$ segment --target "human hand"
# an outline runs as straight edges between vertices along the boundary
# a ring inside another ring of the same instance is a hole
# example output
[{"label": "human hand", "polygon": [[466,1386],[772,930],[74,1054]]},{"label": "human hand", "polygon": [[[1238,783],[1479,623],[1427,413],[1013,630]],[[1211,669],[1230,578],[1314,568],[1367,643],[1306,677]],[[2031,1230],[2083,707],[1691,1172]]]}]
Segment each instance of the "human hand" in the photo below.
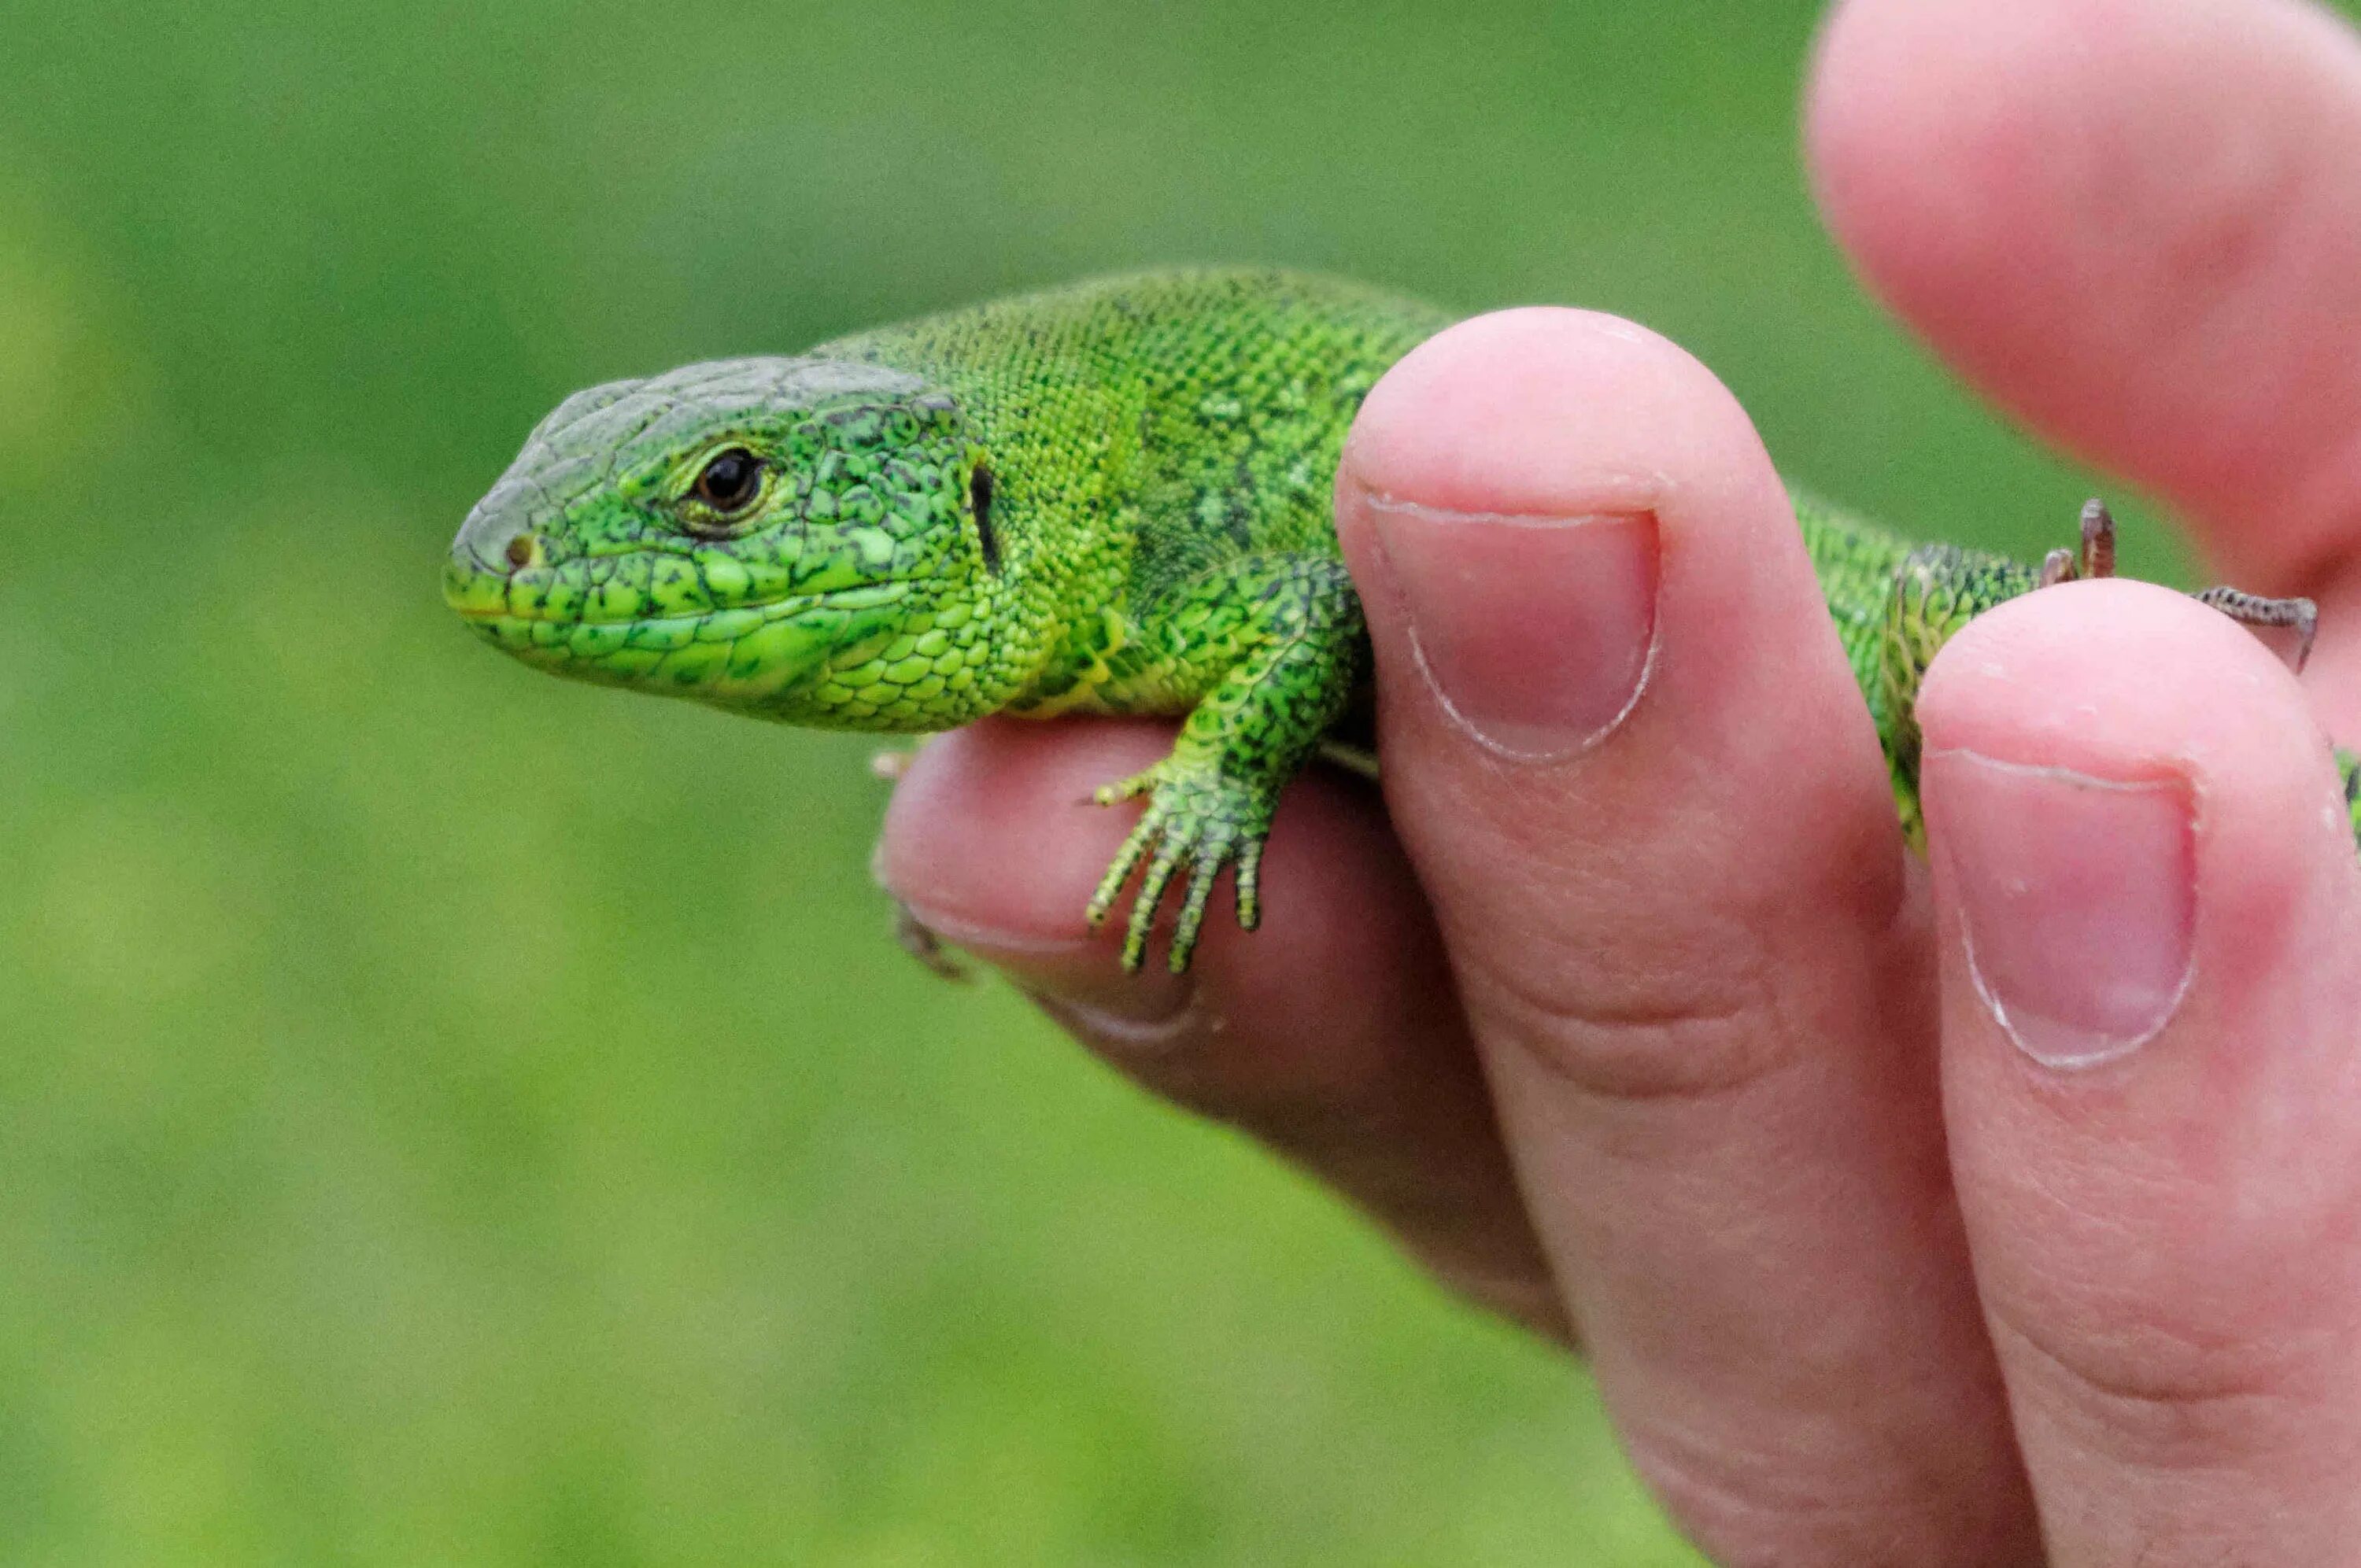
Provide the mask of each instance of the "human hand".
[{"label": "human hand", "polygon": [[1466,1295],[1586,1349],[1631,1456],[1686,1530],[1728,1563],[2341,1563],[2361,1551],[2361,875],[2320,727],[2361,729],[2361,43],[2295,0],[1851,0],[1826,33],[1807,115],[1810,158],[1828,217],[1870,283],[1975,384],[2046,435],[2179,506],[2224,577],[2320,599],[2326,636],[2303,688],[2249,635],[2180,595],[2130,582],[2077,583],[2016,601],[1971,624],[1936,662],[1921,695],[1930,861],[1905,853],[1875,742],[1769,464],[1742,412],[1696,362],[1639,328],[1579,311],[1517,311],[1463,323],[1411,355],[1367,400],[1338,481],[1340,534],[1367,603],[1379,673],[1386,803],[1318,771],[1290,789],[1264,864],[1273,916],[1257,937],[1210,925],[1191,978],[1122,977],[1077,917],[1124,825],[1067,804],[1161,754],[1156,726],[987,724],[927,749],[897,792],[880,861],[887,883],[931,925],[1006,970],[1082,1039],[1155,1091],[1253,1133],[1326,1178]]}]

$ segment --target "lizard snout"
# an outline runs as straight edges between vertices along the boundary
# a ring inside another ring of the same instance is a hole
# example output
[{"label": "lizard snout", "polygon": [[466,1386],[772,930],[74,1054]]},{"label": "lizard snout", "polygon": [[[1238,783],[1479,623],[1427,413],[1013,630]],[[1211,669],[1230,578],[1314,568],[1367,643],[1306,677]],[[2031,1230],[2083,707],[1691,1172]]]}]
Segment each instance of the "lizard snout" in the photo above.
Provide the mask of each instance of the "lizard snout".
[{"label": "lizard snout", "polygon": [[454,564],[483,572],[503,575],[538,564],[544,554],[541,542],[522,508],[502,503],[506,499],[497,490],[473,508],[463,523],[452,547]]}]

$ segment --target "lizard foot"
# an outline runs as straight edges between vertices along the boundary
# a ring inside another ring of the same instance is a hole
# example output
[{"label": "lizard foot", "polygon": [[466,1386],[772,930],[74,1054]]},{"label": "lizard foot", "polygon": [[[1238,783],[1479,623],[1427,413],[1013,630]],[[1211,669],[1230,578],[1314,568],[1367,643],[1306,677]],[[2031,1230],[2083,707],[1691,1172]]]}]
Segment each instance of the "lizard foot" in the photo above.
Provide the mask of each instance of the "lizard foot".
[{"label": "lizard foot", "polygon": [[2041,569],[2040,586],[2047,587],[2068,581],[2114,576],[2117,527],[2103,500],[2095,497],[2086,501],[2081,514],[2081,538],[2079,551],[2070,551],[2062,547],[2049,551]]},{"label": "lizard foot", "polygon": [[1109,806],[1147,794],[1150,801],[1092,897],[1087,916],[1093,929],[1103,925],[1135,871],[1147,866],[1128,919],[1121,962],[1127,973],[1141,969],[1159,906],[1175,877],[1187,871],[1186,892],[1170,945],[1168,964],[1174,974],[1186,971],[1216,881],[1225,865],[1236,864],[1236,912],[1241,928],[1252,931],[1259,923],[1258,867],[1274,806],[1267,791],[1203,765],[1181,764],[1169,758],[1152,769],[1094,792],[1094,802]]},{"label": "lizard foot", "polygon": [[2307,598],[2268,598],[2227,587],[2214,587],[2197,593],[2194,597],[2247,628],[2292,628],[2297,637],[2292,668],[2300,674],[2307,663],[2317,634],[2318,614],[2315,602]]}]

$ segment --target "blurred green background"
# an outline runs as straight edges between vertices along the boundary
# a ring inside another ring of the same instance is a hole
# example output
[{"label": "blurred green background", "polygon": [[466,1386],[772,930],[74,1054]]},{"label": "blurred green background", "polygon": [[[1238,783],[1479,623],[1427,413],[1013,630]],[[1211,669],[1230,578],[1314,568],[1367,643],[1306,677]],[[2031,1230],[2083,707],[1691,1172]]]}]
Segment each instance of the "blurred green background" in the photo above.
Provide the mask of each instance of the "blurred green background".
[{"label": "blurred green background", "polygon": [[[2086,484],[1982,413],[1852,291],[1801,190],[1791,104],[1815,10],[1802,0],[1446,6],[1259,0],[1167,5],[430,1],[401,6],[106,0],[11,8],[0,143],[0,1554],[9,1563],[1647,1564],[1687,1562],[1615,1457],[1581,1372],[1442,1298],[1323,1195],[1231,1137],[1162,1112],[1060,1043],[1009,995],[936,985],[893,948],[863,863],[880,804],[865,746],[555,684],[487,653],[441,608],[435,571],[446,537],[545,408],[575,386],[697,356],[792,348],[847,328],[1098,269],[1170,259],[1283,261],[1362,276],[1467,309],[1545,299],[1618,309],[1682,339],[1737,389],[1791,473],[1916,529],[2032,549],[2065,537]],[[2131,565],[2171,570],[2168,545],[2134,513]]]}]

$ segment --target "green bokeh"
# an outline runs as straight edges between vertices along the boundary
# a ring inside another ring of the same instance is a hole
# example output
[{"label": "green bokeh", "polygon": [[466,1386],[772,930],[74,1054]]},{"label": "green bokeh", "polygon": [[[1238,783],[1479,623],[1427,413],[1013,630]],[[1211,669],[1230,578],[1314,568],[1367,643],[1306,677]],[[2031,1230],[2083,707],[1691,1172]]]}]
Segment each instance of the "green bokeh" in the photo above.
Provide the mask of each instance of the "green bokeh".
[{"label": "green bokeh", "polygon": [[[1682,339],[1732,383],[1792,473],[1919,530],[2031,549],[2062,536],[2087,483],[1984,415],[1854,293],[1801,192],[1791,104],[1814,8],[1801,1],[1453,6],[1267,0],[1166,6],[427,1],[404,6],[103,0],[12,9],[0,155],[0,1561],[42,1563],[1656,1564],[1686,1562],[1619,1464],[1580,1373],[1445,1300],[1323,1195],[1235,1139],[1159,1110],[1065,1047],[1008,995],[934,985],[892,948],[863,865],[880,800],[861,745],[557,685],[480,650],[438,603],[438,552],[536,416],[576,385],[710,355],[774,349],[1017,286],[1161,259],[1274,260],[1352,273],[1467,308],[1551,299],[1624,311]],[[2170,565],[2154,528],[2130,541],[2134,567]]]}]

